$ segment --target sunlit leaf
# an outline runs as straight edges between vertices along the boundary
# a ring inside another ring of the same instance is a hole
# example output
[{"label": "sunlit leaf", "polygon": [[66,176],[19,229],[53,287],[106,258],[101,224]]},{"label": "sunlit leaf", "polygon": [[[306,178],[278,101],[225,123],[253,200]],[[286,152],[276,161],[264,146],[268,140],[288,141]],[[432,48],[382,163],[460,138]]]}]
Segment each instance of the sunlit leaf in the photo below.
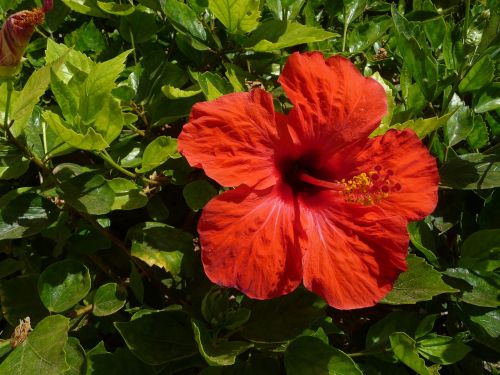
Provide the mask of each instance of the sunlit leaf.
[{"label": "sunlit leaf", "polygon": [[262,23],[250,36],[247,40],[246,45],[248,49],[258,52],[265,52],[278,50],[284,48],[306,43],[318,42],[338,36],[338,34],[332,33],[319,28],[303,25],[296,22],[288,22],[271,20]]},{"label": "sunlit leaf", "polygon": [[391,292],[383,299],[383,302],[393,304],[415,304],[416,302],[428,300],[437,295],[444,293],[453,293],[458,291],[444,283],[441,279],[441,274],[428,264],[423,259],[413,255],[409,255],[407,259],[408,263],[408,270],[400,275],[396,281]]},{"label": "sunlit leaf", "polygon": [[38,288],[41,300],[47,309],[52,312],[64,312],[72,307],[87,295],[91,286],[91,281],[88,268],[83,264],[77,261],[71,260],[66,260],[54,263],[47,267],[41,274],[38,281]]},{"label": "sunlit leaf", "polygon": [[238,33],[248,33],[256,28],[261,14],[259,8],[259,0],[209,0],[209,8],[219,20],[226,28],[228,32],[233,34]]},{"label": "sunlit leaf", "polygon": [[29,335],[27,339],[11,353],[0,365],[0,373],[5,374],[28,375],[38,374],[51,375],[59,375],[70,368],[66,362],[64,349],[68,340],[69,320],[61,315],[55,315],[48,317],[41,321]]}]

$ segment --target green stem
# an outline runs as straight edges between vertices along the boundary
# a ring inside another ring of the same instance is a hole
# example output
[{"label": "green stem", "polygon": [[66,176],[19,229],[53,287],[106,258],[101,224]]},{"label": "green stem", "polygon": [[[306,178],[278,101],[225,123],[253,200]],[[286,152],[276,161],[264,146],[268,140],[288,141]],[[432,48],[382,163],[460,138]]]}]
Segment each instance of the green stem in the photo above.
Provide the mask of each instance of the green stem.
[{"label": "green stem", "polygon": [[457,78],[454,83],[450,92],[445,100],[445,101],[441,110],[441,116],[445,115],[447,111],[454,94],[455,94],[462,79],[465,74],[466,62],[464,61],[461,65],[459,69]]},{"label": "green stem", "polygon": [[127,170],[115,162],[109,154],[104,150],[101,151],[96,154],[100,157],[115,169],[128,176],[135,179],[137,176],[136,174]]},{"label": "green stem", "polygon": [[497,143],[497,144],[491,147],[484,151],[483,150],[483,154],[491,154],[495,152],[496,152],[497,149],[500,149],[500,143]]},{"label": "green stem", "polygon": [[469,23],[470,11],[470,0],[465,0],[465,18],[464,23],[463,38],[464,43],[466,41]]},{"label": "green stem", "polygon": [[345,6],[343,12],[344,17],[343,32],[342,50],[342,52],[345,52],[346,42],[347,37],[347,33],[348,25],[346,21],[346,13]]},{"label": "green stem", "polygon": [[140,179],[144,182],[150,185],[157,185],[161,184],[157,181],[152,180],[129,171],[121,166],[113,160],[113,158],[104,150],[97,152],[97,154],[100,157],[115,169],[119,171],[123,174],[134,179],[140,178],[138,179]]},{"label": "green stem", "polygon": [[93,304],[89,304],[89,305],[83,307],[69,312],[69,317],[73,319],[81,316],[86,315],[91,313],[93,309]]},{"label": "green stem", "polygon": [[7,125],[4,130],[5,130],[5,134],[6,138],[10,141],[21,151],[33,162],[42,170],[43,174],[47,175],[48,174],[50,173],[50,169],[45,165],[43,161],[39,159],[35,156],[32,153],[27,147],[17,140],[14,136],[10,131],[10,124],[7,124]]},{"label": "green stem", "polygon": [[125,126],[132,130],[135,133],[143,137],[145,136],[145,132],[144,131],[137,128],[134,125],[130,124],[126,124]]},{"label": "green stem", "polygon": [[359,357],[364,356],[377,355],[392,351],[392,349],[388,348],[385,349],[376,351],[366,351],[353,353],[349,353],[347,354],[351,357]]},{"label": "green stem", "polygon": [[135,65],[137,65],[137,58],[135,44],[134,37],[132,32],[130,28],[130,32],[129,33],[132,46],[133,52],[133,56]]},{"label": "green stem", "polygon": [[11,98],[13,90],[13,85],[11,80],[8,80],[7,85],[7,94],[5,110],[4,119],[4,128],[6,138],[7,136],[7,130],[9,126],[9,118],[8,120],[11,102]]}]

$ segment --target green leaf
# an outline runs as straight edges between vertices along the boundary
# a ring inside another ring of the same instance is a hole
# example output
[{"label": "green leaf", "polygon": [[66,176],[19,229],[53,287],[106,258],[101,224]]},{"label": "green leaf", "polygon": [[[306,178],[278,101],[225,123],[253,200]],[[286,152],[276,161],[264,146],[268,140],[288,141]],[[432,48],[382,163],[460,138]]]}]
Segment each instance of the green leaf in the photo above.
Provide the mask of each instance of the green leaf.
[{"label": "green leaf", "polygon": [[90,290],[91,284],[90,274],[88,269],[83,263],[70,259],[50,264],[40,275],[38,282],[38,289],[42,302],[47,309],[52,312],[63,312],[71,308],[85,297]]},{"label": "green leaf", "polygon": [[[93,20],[88,21],[90,22],[84,24],[79,28],[75,30],[71,33],[66,35],[64,39],[65,43],[69,46],[73,47],[77,50],[82,52],[89,51],[96,52],[94,53],[98,54],[104,50],[106,46],[106,43],[102,33],[94,24]],[[105,3],[108,4],[113,4],[111,3]]]},{"label": "green leaf", "polygon": [[65,355],[65,359],[70,368],[61,374],[65,375],[80,375],[85,373],[86,363],[85,351],[80,344],[79,340],[74,337],[68,337],[68,340],[64,348]]},{"label": "green leaf", "polygon": [[500,186],[500,155],[484,155],[480,153],[472,153],[460,155],[447,161],[440,169],[441,183],[442,186],[458,189],[490,189]]},{"label": "green leaf", "polygon": [[148,42],[158,30],[155,14],[151,9],[138,4],[133,13],[129,15],[121,17],[120,20],[119,32],[123,40],[133,44]]},{"label": "green leaf", "polygon": [[131,268],[130,277],[130,287],[134,296],[141,303],[145,302],[144,301],[144,284],[142,280],[141,276],[137,270],[137,269],[133,262],[131,260],[130,264]]},{"label": "green leaf", "polygon": [[110,315],[118,311],[125,305],[127,297],[126,289],[122,287],[115,283],[108,283],[99,287],[96,292],[93,299],[93,303],[94,305],[92,313],[96,316],[105,316]]},{"label": "green leaf", "polygon": [[415,339],[417,339],[421,338],[425,336],[432,331],[433,328],[436,320],[438,318],[438,314],[430,314],[432,315],[428,315],[420,322],[415,331]]},{"label": "green leaf", "polygon": [[59,106],[64,117],[67,121],[72,122],[77,114],[77,103],[75,98],[73,94],[67,85],[58,76],[53,69],[50,72],[50,82],[51,90]]},{"label": "green leaf", "polygon": [[278,20],[288,20],[292,21],[297,17],[301,9],[304,4],[305,0],[266,0],[265,3],[267,7],[272,13],[274,18]]},{"label": "green leaf", "polygon": [[130,4],[121,4],[113,2],[97,1],[97,4],[100,9],[107,13],[120,16],[124,16],[132,14],[135,10],[134,6]]},{"label": "green leaf", "polygon": [[57,70],[58,75],[66,84],[76,72],[83,72],[87,74],[95,64],[89,57],[82,53],[74,50],[63,44],[59,44],[48,38],[46,52],[45,52],[47,64],[52,63],[61,58],[63,62],[61,69]]},{"label": "green leaf", "polygon": [[361,375],[363,374],[353,360],[345,353],[335,348],[324,343],[315,337],[304,336],[296,339],[287,347],[284,360],[286,371],[288,375],[324,375],[328,374],[333,375]]},{"label": "green leaf", "polygon": [[97,0],[62,0],[65,5],[75,12],[90,16],[99,17],[108,17],[105,13],[101,11],[97,5]]},{"label": "green leaf", "polygon": [[475,63],[462,80],[459,85],[459,92],[462,93],[473,91],[481,88],[492,81],[493,79],[495,68],[492,59],[489,55],[485,55],[485,56]]},{"label": "green leaf", "polygon": [[49,111],[43,111],[43,118],[59,137],[70,146],[84,150],[101,150],[109,147],[109,145],[101,134],[97,133],[93,128],[88,128],[85,134],[78,133],[71,129],[65,121],[61,117],[54,113]]},{"label": "green leaf", "polygon": [[[86,375],[94,375],[99,374],[99,370],[103,370],[103,366],[100,366],[100,363],[103,358],[107,359],[109,364],[109,357],[105,354],[110,354],[106,349],[103,341],[101,341],[91,349],[86,352],[86,362],[87,368]],[[105,366],[104,369],[108,370]]]},{"label": "green leaf", "polygon": [[349,34],[349,51],[352,53],[359,51],[363,51],[368,48],[373,46],[373,44],[383,37],[383,36],[392,25],[391,17],[385,16],[375,18],[369,22],[357,24]]},{"label": "green leaf", "polygon": [[[251,300],[245,300],[242,306],[252,311],[250,319],[244,327],[242,334],[246,339],[256,342],[272,342],[276,343],[291,340],[308,328],[316,321],[324,316],[324,303],[315,295],[299,289],[290,294],[270,300],[261,301]],[[292,314],[288,313],[291,311],[295,312]]]},{"label": "green leaf", "polygon": [[142,158],[142,167],[136,170],[137,173],[144,173],[154,169],[161,165],[171,157],[176,156],[177,152],[177,140],[169,136],[160,136],[155,139],[147,145]]},{"label": "green leaf", "polygon": [[490,85],[485,87],[481,92],[477,94],[477,100],[475,100],[476,103],[473,110],[477,113],[482,113],[494,110],[500,108],[500,83],[493,83]]},{"label": "green leaf", "polygon": [[428,12],[429,16],[425,22],[423,26],[426,35],[431,44],[432,48],[436,50],[442,45],[446,32],[446,23],[436,7],[431,0],[424,0],[422,7],[423,10],[419,12]]},{"label": "green leaf", "polygon": [[155,221],[164,221],[170,216],[170,212],[162,197],[160,195],[156,195],[150,198],[147,206],[147,210],[150,217],[152,219]]},{"label": "green leaf", "polygon": [[44,94],[48,87],[50,82],[51,68],[57,69],[61,66],[63,59],[58,59],[36,71],[32,74],[19,94],[19,96],[13,104],[10,116],[11,120],[19,120],[22,118],[28,118],[31,114],[35,106],[38,102],[41,96]]},{"label": "green leaf", "polygon": [[90,71],[80,91],[79,113],[84,124],[88,124],[94,121],[97,114],[101,109],[104,102],[110,94],[115,85],[116,80],[125,67],[125,61],[131,50],[128,50],[113,58],[104,62],[95,64]]},{"label": "green leaf", "polygon": [[186,265],[193,254],[193,247],[192,236],[188,233],[165,224],[154,222],[146,222],[148,223],[139,224],[129,229],[127,236],[132,242],[131,255],[140,259],[150,266],[156,265],[175,275],[179,274],[183,269],[187,271],[190,269]]},{"label": "green leaf", "polygon": [[343,19],[344,24],[348,25],[355,19],[361,15],[365,9],[367,4],[367,0],[343,0],[344,12],[344,21]]},{"label": "green leaf", "polygon": [[19,188],[11,191],[0,197],[0,240],[27,237],[40,232],[57,219],[59,209],[53,203],[30,190],[30,188]]},{"label": "green leaf", "polygon": [[205,325],[200,321],[192,320],[192,326],[194,333],[194,337],[198,346],[199,351],[210,366],[225,366],[234,364],[238,355],[253,347],[253,344],[242,341],[223,341],[216,343],[214,343]]},{"label": "green leaf", "polygon": [[500,215],[496,214],[500,211],[500,189],[496,189],[484,202],[484,206],[481,211],[478,218],[478,223],[480,227],[485,229],[492,228],[500,228]]},{"label": "green leaf", "polygon": [[98,215],[105,214],[112,210],[115,199],[115,195],[113,190],[110,186],[105,178],[100,175],[92,173],[84,173],[71,179],[62,182],[59,187],[62,193],[62,198],[70,205],[77,210],[86,213],[93,215]]},{"label": "green leaf", "polygon": [[6,277],[23,269],[23,262],[21,261],[15,260],[11,258],[7,258],[7,259],[0,261],[0,279],[6,278]]},{"label": "green leaf", "polygon": [[220,22],[225,26],[228,33],[233,34],[243,34],[254,30],[258,25],[258,20],[261,16],[260,9],[260,5],[258,0],[209,0],[209,8]]},{"label": "green leaf", "polygon": [[395,7],[392,7],[392,16],[394,24],[396,28],[396,39],[398,50],[411,74],[420,88],[426,99],[432,101],[436,93],[436,89],[438,80],[438,64],[427,45],[422,42],[422,31],[407,20],[399,13]]},{"label": "green leaf", "polygon": [[0,365],[0,373],[5,374],[28,375],[38,374],[49,375],[59,375],[70,368],[66,362],[64,349],[68,340],[69,320],[61,315],[55,315],[48,317],[41,321],[29,335],[26,341],[14,349],[4,361]]},{"label": "green leaf", "polygon": [[420,301],[426,301],[437,295],[444,293],[453,293],[458,291],[444,283],[441,279],[441,274],[437,271],[423,259],[409,253],[407,260],[408,264],[408,270],[402,273],[396,281],[391,292],[382,300],[382,302],[392,304],[414,304]]},{"label": "green leaf", "polygon": [[93,126],[97,133],[101,135],[108,144],[109,144],[119,136],[125,122],[124,117],[119,102],[110,95],[106,95],[103,99],[101,105],[101,109],[97,112]]},{"label": "green leaf", "polygon": [[208,100],[212,100],[217,98],[221,96],[233,92],[232,87],[228,82],[218,75],[214,73],[210,72],[204,72],[198,76],[198,81],[201,89],[205,95]]},{"label": "green leaf", "polygon": [[247,80],[251,77],[250,73],[242,69],[236,65],[229,63],[225,63],[224,66],[226,70],[225,75],[229,81],[233,88],[233,91],[238,92],[243,92],[247,90],[244,85]]},{"label": "green leaf", "polygon": [[411,242],[425,257],[434,267],[439,267],[439,262],[437,257],[434,252],[435,247],[436,247],[433,235],[431,230],[425,222],[421,221],[422,222],[412,222],[408,223],[408,230],[410,237]]},{"label": "green leaf", "polygon": [[174,87],[170,85],[164,85],[162,88],[162,92],[164,93],[166,97],[173,100],[178,99],[190,97],[197,95],[202,92],[201,89],[193,90],[184,90]]},{"label": "green leaf", "polygon": [[148,202],[148,198],[143,189],[137,186],[136,184],[129,180],[124,178],[116,178],[107,182],[108,184],[114,192],[114,201],[112,206],[112,210],[132,210],[146,206]]},{"label": "green leaf", "polygon": [[500,276],[493,273],[486,273],[474,272],[468,269],[462,268],[449,268],[443,273],[446,275],[453,278],[461,279],[471,286],[463,291],[461,299],[466,302],[477,306],[490,307],[496,307],[500,306],[500,295],[499,291],[500,285]]},{"label": "green leaf", "polygon": [[417,347],[418,353],[423,357],[435,363],[442,364],[450,364],[455,363],[463,359],[468,352],[470,352],[471,348],[454,338],[453,337],[443,336],[433,334],[417,341]]},{"label": "green leaf", "polygon": [[198,352],[195,340],[194,342],[189,316],[183,312],[179,311],[162,311],[158,312],[135,315],[130,322],[114,322],[116,328],[133,354],[147,364],[155,365],[159,365],[191,356]]},{"label": "green leaf", "polygon": [[140,360],[126,348],[120,347],[116,349],[113,353],[110,353],[105,350],[104,345],[97,347],[97,350],[92,349],[88,354],[87,359],[88,363],[91,363],[87,370],[87,375],[119,375],[123,374],[138,375],[155,375],[157,373],[152,366],[146,364]]},{"label": "green leaf", "polygon": [[415,120],[409,120],[401,124],[397,124],[390,127],[392,129],[400,129],[398,130],[406,129],[410,129],[414,130],[418,137],[422,139],[423,138],[447,124],[453,113],[449,113],[441,117],[435,117],[424,119],[420,118]]},{"label": "green leaf", "polygon": [[0,281],[0,298],[2,313],[6,321],[13,327],[17,326],[20,320],[30,316],[31,322],[33,324],[39,321],[48,314],[40,299],[37,289],[37,283],[38,275],[26,275]]},{"label": "green leaf", "polygon": [[500,353],[500,310],[498,309],[483,308],[462,303],[458,305],[455,311],[459,316],[469,330],[474,340]]},{"label": "green leaf", "polygon": [[207,34],[203,24],[198,18],[197,14],[187,5],[177,0],[165,0],[162,4],[162,9],[174,27],[182,33],[190,38],[194,38],[199,43],[206,43],[207,39]]},{"label": "green leaf", "polygon": [[11,145],[6,141],[0,138],[0,180],[4,180],[13,179],[17,178],[23,175],[28,169],[30,163],[29,159],[24,157],[21,151]]},{"label": "green leaf", "polygon": [[467,141],[472,148],[479,149],[485,146],[489,143],[489,136],[487,127],[484,121],[480,115],[474,115],[473,122],[474,126],[472,130],[467,137]]},{"label": "green leaf", "polygon": [[461,249],[461,254],[458,265],[461,267],[487,272],[493,271],[500,267],[500,229],[492,229],[478,231],[470,235],[464,242]]},{"label": "green leaf", "polygon": [[387,112],[382,119],[379,125],[369,136],[372,137],[383,134],[388,130],[391,123],[392,118],[395,106],[395,102],[392,91],[391,87],[387,84],[381,76],[379,72],[375,72],[371,77],[382,85],[386,94],[387,104]]},{"label": "green leaf", "polygon": [[423,359],[419,357],[415,341],[405,333],[401,332],[395,332],[390,337],[391,347],[396,357],[402,362],[413,370],[418,374],[423,375],[432,375],[428,368],[426,367]]},{"label": "green leaf", "polygon": [[208,367],[199,373],[201,375],[272,375],[280,374],[282,370],[279,362],[275,359],[263,355],[258,351],[254,351],[247,361],[239,361],[235,364],[230,366],[214,366]]},{"label": "green leaf", "polygon": [[[46,146],[48,150],[49,146],[49,137],[46,130],[47,130],[44,124],[42,124],[42,112],[41,107],[37,105],[34,109],[31,116],[24,126],[23,131],[25,139],[26,146],[35,157],[42,159],[46,156],[43,140],[44,129],[47,143]],[[62,143],[61,141],[58,143]]]},{"label": "green leaf", "polygon": [[396,311],[388,314],[369,328],[366,338],[366,348],[370,350],[379,350],[390,347],[390,335],[396,332],[404,332],[412,337],[420,325],[422,317],[418,313],[409,311]]},{"label": "green leaf", "polygon": [[262,23],[248,38],[246,44],[246,48],[258,52],[268,52],[277,50],[301,44],[317,42],[339,36],[338,34],[332,33],[319,28],[300,24],[296,22],[289,22],[270,20]]},{"label": "green leaf", "polygon": [[186,185],[183,190],[183,195],[185,200],[188,205],[193,211],[197,211],[203,208],[213,197],[217,195],[217,190],[211,184],[206,181],[202,180],[197,180],[199,181],[194,181]]}]

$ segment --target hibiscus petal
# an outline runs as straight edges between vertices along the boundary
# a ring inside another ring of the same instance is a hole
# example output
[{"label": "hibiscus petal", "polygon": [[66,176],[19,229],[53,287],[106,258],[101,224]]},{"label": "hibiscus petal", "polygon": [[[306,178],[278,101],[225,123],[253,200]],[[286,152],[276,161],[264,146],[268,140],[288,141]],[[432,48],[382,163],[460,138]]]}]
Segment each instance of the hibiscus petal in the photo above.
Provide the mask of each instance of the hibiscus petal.
[{"label": "hibiscus petal", "polygon": [[185,124],[178,140],[178,149],[187,159],[192,166],[204,169],[206,174],[224,186],[236,186],[243,184],[265,188],[273,185],[276,180],[274,173],[273,146],[277,136],[272,95],[258,88],[248,93],[235,93],[223,96],[213,101],[196,104],[192,109],[189,123]]},{"label": "hibiscus petal", "polygon": [[327,196],[332,192],[324,192],[313,198],[319,203],[311,207],[310,202],[304,204],[310,208],[303,211],[305,227],[308,238],[308,242],[304,249],[303,264],[303,277],[305,287],[323,297],[329,305],[339,309],[352,309],[372,306],[382,299],[391,289],[399,274],[406,269],[406,259],[408,244],[408,237],[405,220],[398,216],[387,217],[377,206],[350,205],[337,199],[333,200]]},{"label": "hibiscus petal", "polygon": [[330,144],[337,147],[367,136],[377,127],[387,110],[386,95],[382,85],[370,78],[365,78],[349,60],[339,56],[335,56],[325,59],[321,53],[314,52],[305,54],[294,53],[289,57],[279,80],[290,100],[294,105],[294,109],[290,113],[290,122],[295,126],[299,139],[312,143],[319,141],[324,144],[328,140]]},{"label": "hibiscus petal", "polygon": [[402,131],[392,130],[381,136],[349,146],[339,152],[339,156],[334,156],[329,164],[335,171],[330,172],[338,177],[348,178],[359,173],[372,171],[377,167],[381,168],[381,175],[389,173],[394,174],[389,177],[391,190],[386,197],[377,204],[388,212],[400,215],[411,221],[423,219],[433,211],[437,205],[439,176],[436,160],[430,154],[426,147],[412,130],[406,129]]},{"label": "hibiscus petal", "polygon": [[273,298],[293,291],[301,282],[301,257],[299,241],[301,234],[301,229],[290,192],[279,192],[277,186],[261,191],[253,190],[245,186],[241,186],[236,189],[228,191],[210,201],[204,209],[198,225],[202,252],[202,259],[205,271],[210,280],[217,284],[238,289],[252,298],[261,299]]}]

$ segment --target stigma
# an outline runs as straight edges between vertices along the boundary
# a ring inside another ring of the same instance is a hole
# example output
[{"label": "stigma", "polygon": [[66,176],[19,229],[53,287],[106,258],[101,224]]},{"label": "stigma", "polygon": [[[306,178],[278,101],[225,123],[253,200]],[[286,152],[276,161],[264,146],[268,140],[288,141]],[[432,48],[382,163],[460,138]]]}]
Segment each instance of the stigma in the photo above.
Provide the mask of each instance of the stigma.
[{"label": "stigma", "polygon": [[364,205],[366,206],[376,204],[389,196],[393,192],[399,192],[402,188],[401,184],[395,181],[394,176],[394,172],[390,169],[385,170],[380,166],[375,166],[374,169],[367,172],[362,172],[348,179],[345,178],[331,182],[315,178],[304,172],[300,172],[297,177],[301,181],[307,184],[330,190],[335,191],[342,195],[345,202]]}]

